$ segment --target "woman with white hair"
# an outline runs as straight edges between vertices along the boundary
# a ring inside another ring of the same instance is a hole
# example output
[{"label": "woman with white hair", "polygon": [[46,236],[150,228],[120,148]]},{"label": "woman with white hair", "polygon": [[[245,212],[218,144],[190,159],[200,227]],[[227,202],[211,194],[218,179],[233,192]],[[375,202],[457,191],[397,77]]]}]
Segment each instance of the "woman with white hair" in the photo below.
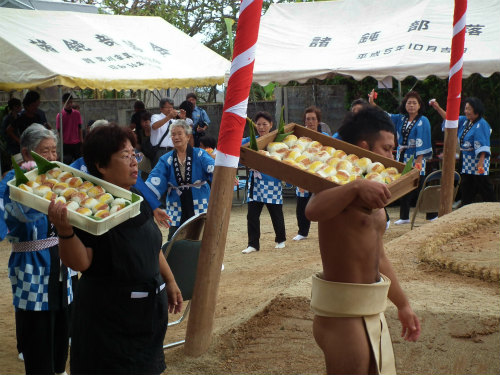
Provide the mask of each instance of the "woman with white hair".
[{"label": "woman with white hair", "polygon": [[[7,237],[12,244],[12,252],[8,262],[9,274],[13,292],[13,302],[16,313],[16,332],[18,339],[18,351],[23,354],[26,374],[43,373],[64,373],[68,354],[68,306],[73,300],[72,286],[67,267],[60,262],[58,245],[59,241],[56,230],[45,214],[10,200],[8,182],[14,178],[14,171],[10,170],[0,182],[0,221],[5,220],[5,224],[8,229],[8,234],[4,231],[0,233],[0,241]],[[22,134],[20,140],[21,152],[25,162],[33,161],[30,152],[34,151],[50,161],[57,160],[57,136],[50,130],[39,124],[32,124]]]},{"label": "woman with white hair", "polygon": [[178,120],[171,125],[171,135],[174,149],[162,156],[148,177],[146,184],[156,195],[159,200],[166,192],[166,211],[171,220],[171,225],[169,233],[169,239],[180,225],[193,216],[207,211],[210,192],[210,184],[214,168],[214,160],[205,150],[188,145],[192,129],[185,120]]}]

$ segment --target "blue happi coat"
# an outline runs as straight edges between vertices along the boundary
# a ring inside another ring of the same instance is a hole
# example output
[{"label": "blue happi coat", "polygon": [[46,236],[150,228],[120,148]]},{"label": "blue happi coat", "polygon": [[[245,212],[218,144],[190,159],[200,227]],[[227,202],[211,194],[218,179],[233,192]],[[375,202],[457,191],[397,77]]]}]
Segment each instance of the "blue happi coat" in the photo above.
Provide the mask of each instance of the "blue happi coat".
[{"label": "blue happi coat", "polygon": [[[249,175],[247,185],[247,201],[254,201],[273,204],[283,204],[282,191],[282,184],[280,180],[255,170],[251,169]],[[247,137],[242,140],[242,144],[248,143],[251,138]]]},{"label": "blue happi coat", "polygon": [[199,148],[193,147],[193,156],[192,165],[191,184],[183,187],[178,185],[175,175],[175,169],[173,165],[173,150],[163,155],[149,175],[146,184],[159,200],[164,193],[166,193],[166,211],[172,221],[171,226],[179,226],[182,214],[180,197],[182,190],[190,188],[192,193],[194,210],[195,215],[206,212],[208,207],[208,202],[210,194],[210,187],[208,183],[212,178],[215,160],[204,150]]},{"label": "blue happi coat", "polygon": [[479,175],[477,168],[480,153],[485,151],[484,165],[485,175],[489,175],[490,157],[491,152],[490,143],[491,128],[488,122],[484,118],[480,118],[465,135],[462,142],[460,141],[465,130],[469,122],[465,116],[460,116],[458,126],[458,140],[460,143],[460,149],[462,153],[462,168],[461,173],[475,175]]},{"label": "blue happi coat", "polygon": [[[49,247],[38,251],[20,252],[12,252],[9,259],[8,266],[13,295],[13,305],[18,309],[33,311],[49,311],[49,298],[57,298],[49,296],[49,280],[52,265]],[[46,239],[48,235],[48,217],[44,214],[9,199],[10,190],[6,183],[14,178],[14,171],[10,170],[0,182],[0,229],[0,241],[5,238],[14,243]],[[66,272],[67,301],[69,305],[73,301],[73,295],[70,274]]]},{"label": "blue happi coat", "polygon": [[422,168],[419,175],[425,175],[425,160],[432,158],[431,128],[429,120],[424,116],[420,116],[417,122],[410,131],[408,139],[407,145],[402,145],[403,138],[402,129],[405,122],[408,116],[401,114],[389,114],[390,117],[395,127],[398,143],[396,160],[399,160],[402,152],[404,156],[403,163],[406,163],[412,155],[414,158],[413,167],[418,156],[423,155],[422,164]]}]

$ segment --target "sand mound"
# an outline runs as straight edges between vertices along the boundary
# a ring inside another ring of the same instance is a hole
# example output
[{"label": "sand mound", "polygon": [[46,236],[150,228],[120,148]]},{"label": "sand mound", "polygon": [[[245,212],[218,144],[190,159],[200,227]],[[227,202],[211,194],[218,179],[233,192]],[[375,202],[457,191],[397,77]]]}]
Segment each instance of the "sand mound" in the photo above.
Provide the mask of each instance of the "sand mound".
[{"label": "sand mound", "polygon": [[420,251],[419,256],[420,260],[434,267],[466,276],[472,277],[491,282],[496,282],[500,280],[500,272],[498,239],[500,234],[500,212],[497,211],[494,217],[476,218],[465,218],[455,221],[452,227],[447,228],[443,232],[429,238]]}]

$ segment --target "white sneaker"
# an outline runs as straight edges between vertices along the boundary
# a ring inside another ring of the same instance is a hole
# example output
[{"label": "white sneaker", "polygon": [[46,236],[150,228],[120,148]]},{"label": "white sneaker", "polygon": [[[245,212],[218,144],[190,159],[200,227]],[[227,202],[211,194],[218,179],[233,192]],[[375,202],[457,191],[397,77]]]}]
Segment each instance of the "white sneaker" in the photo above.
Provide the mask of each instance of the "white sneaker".
[{"label": "white sneaker", "polygon": [[20,361],[24,361],[24,358],[23,353],[19,353],[18,356],[18,358]]},{"label": "white sneaker", "polygon": [[410,220],[409,219],[403,220],[405,219],[400,219],[394,222],[395,225],[408,224],[410,223]]},{"label": "white sneaker", "polygon": [[251,246],[249,246],[241,252],[244,254],[246,254],[258,251],[257,249]]},{"label": "white sneaker", "polygon": [[303,236],[299,234],[297,234],[293,239],[293,240],[298,241],[305,239],[307,239],[307,236]]},{"label": "white sneaker", "polygon": [[280,249],[285,248],[285,242],[280,242],[282,243],[277,243],[275,247],[275,249]]}]

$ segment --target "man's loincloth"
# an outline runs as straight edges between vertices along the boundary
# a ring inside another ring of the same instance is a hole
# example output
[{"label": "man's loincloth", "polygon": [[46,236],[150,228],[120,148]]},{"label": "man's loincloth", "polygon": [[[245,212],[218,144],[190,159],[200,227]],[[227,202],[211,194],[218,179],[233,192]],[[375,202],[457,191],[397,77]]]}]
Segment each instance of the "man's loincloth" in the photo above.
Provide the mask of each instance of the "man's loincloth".
[{"label": "man's loincloth", "polygon": [[367,335],[376,361],[378,374],[396,374],[395,361],[391,339],[384,313],[387,303],[387,297],[390,284],[390,279],[381,274],[381,281],[373,284],[363,284],[332,282],[323,279],[323,273],[316,273],[312,278],[311,309],[316,315],[326,317],[359,317],[363,318]]}]

